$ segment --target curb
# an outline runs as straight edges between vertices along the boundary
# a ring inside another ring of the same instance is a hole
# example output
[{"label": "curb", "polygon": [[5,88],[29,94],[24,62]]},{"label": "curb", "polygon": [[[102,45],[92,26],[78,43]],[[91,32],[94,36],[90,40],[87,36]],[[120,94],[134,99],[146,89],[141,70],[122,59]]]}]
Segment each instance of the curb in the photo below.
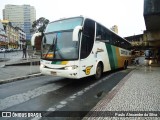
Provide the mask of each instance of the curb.
[{"label": "curb", "polygon": [[5,58],[7,59],[1,58],[0,57],[0,62],[9,61],[11,59]]},{"label": "curb", "polygon": [[15,66],[28,65],[40,65],[40,61],[28,61],[30,62],[26,62],[16,63],[7,64],[4,66]]},{"label": "curb", "polygon": [[[91,111],[103,111],[100,109],[104,106],[107,106],[108,104],[116,95],[126,82],[132,75],[135,71],[134,69],[133,71],[132,71],[123,78],[110,92],[96,104],[95,107],[92,108]],[[88,113],[86,116],[87,118],[94,117],[94,115],[92,114],[89,115]]]},{"label": "curb", "polygon": [[12,78],[10,79],[0,80],[0,84],[10,83],[11,82],[23,80],[27,78],[37,77],[42,76],[44,76],[40,73],[36,73],[38,74],[34,74],[20,77]]}]

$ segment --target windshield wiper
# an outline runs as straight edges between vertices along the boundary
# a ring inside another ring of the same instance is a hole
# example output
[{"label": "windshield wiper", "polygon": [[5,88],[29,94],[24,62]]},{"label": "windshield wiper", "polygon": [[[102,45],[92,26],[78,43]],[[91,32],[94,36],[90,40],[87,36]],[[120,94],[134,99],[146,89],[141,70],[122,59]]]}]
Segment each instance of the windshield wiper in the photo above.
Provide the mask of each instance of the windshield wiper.
[{"label": "windshield wiper", "polygon": [[46,55],[45,54],[45,59],[52,48],[54,52],[53,55],[53,59],[55,55],[56,46],[57,42],[57,34],[56,37],[53,38],[53,42],[49,48]]},{"label": "windshield wiper", "polygon": [[57,43],[57,35],[56,33],[56,37],[54,41],[53,50],[53,58],[55,58],[56,54],[55,55]]}]

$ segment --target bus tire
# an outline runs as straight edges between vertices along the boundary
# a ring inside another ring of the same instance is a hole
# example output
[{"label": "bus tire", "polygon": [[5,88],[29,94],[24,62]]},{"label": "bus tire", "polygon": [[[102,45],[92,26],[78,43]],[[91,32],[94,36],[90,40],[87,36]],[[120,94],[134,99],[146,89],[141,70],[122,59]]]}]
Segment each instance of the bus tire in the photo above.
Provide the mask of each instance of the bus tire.
[{"label": "bus tire", "polygon": [[100,79],[102,75],[103,69],[102,63],[98,63],[96,70],[95,77],[96,80]]}]

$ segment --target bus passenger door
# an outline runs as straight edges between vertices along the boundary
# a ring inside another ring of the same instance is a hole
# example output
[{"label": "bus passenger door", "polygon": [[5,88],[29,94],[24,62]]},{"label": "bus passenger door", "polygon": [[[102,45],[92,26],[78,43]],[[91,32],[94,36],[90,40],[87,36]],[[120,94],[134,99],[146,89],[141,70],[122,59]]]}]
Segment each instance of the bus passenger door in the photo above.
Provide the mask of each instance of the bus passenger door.
[{"label": "bus passenger door", "polygon": [[89,19],[86,19],[84,23],[84,25],[82,33],[81,47],[80,52],[80,77],[90,76],[91,75],[95,74],[95,71],[94,66],[96,62],[96,61],[93,50],[94,41],[95,31],[95,22]]},{"label": "bus passenger door", "polygon": [[95,68],[96,60],[94,56],[95,55],[91,53],[87,58],[83,59],[80,60],[80,77],[84,77],[88,76],[96,74],[95,73]]}]

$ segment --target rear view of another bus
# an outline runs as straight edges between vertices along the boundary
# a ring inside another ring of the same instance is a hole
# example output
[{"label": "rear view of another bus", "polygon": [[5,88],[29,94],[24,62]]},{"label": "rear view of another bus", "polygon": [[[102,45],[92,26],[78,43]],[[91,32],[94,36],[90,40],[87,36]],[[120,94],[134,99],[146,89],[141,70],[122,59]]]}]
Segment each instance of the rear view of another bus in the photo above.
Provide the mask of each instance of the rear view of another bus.
[{"label": "rear view of another bus", "polygon": [[149,65],[153,63],[154,59],[154,54],[153,50],[146,50],[145,53],[145,59],[147,64]]}]

